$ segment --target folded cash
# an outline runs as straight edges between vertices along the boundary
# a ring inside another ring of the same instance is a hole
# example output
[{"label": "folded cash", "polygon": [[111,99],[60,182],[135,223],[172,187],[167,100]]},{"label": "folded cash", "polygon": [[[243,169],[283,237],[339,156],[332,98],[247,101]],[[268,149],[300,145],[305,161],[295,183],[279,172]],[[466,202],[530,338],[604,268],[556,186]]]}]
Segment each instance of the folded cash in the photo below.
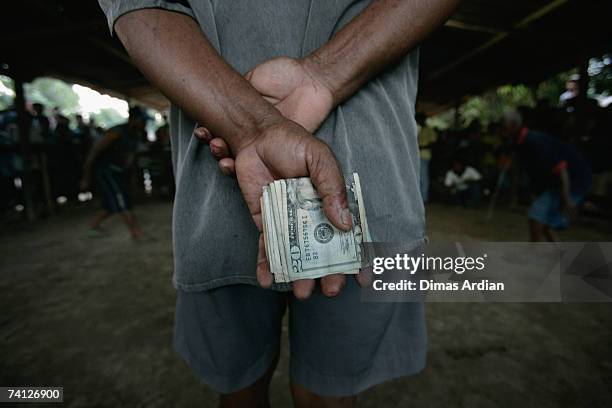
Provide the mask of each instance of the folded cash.
[{"label": "folded cash", "polygon": [[351,184],[347,189],[349,208],[352,218],[352,229],[345,232],[334,227],[324,214],[322,201],[311,182],[310,178],[301,178],[277,180],[264,187],[261,203],[265,246],[268,261],[276,282],[290,282],[301,279],[311,279],[333,274],[357,274],[362,264],[362,242],[371,242],[363,201],[361,187],[358,174],[354,172]]}]

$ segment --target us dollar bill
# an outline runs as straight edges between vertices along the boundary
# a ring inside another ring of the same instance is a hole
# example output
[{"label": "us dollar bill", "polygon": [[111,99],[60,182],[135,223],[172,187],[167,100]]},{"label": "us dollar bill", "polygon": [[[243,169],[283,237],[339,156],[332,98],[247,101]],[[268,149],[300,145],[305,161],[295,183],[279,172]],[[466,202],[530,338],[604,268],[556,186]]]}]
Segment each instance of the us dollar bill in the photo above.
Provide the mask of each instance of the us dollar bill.
[{"label": "us dollar bill", "polygon": [[348,274],[358,273],[363,261],[363,241],[371,241],[368,227],[360,181],[358,175],[354,173],[351,181],[347,187],[348,207],[352,217],[352,228],[348,231],[338,230],[327,218],[323,209],[323,202],[309,178],[301,178],[277,180],[265,187],[262,197],[262,220],[264,231],[265,248],[270,267],[276,282],[290,282],[301,279],[311,279],[337,273]]}]

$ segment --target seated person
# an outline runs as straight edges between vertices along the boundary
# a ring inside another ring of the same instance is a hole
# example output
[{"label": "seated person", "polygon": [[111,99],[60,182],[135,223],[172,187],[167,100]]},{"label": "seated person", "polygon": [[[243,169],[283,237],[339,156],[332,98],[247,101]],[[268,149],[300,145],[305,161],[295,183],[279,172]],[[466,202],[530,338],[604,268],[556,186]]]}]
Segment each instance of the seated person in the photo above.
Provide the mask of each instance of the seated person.
[{"label": "seated person", "polygon": [[464,165],[463,161],[459,160],[455,160],[452,167],[447,173],[445,179],[444,184],[450,191],[456,202],[464,206],[472,206],[478,204],[480,197],[480,189],[479,182],[482,178],[481,174],[473,167]]}]

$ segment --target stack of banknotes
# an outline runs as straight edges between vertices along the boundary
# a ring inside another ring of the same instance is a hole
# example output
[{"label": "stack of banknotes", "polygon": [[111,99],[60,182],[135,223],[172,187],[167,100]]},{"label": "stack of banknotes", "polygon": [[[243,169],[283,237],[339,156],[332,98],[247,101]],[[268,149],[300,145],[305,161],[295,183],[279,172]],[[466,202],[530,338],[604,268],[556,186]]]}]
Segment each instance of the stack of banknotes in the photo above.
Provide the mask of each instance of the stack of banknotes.
[{"label": "stack of banknotes", "polygon": [[349,208],[352,218],[352,228],[348,231],[342,231],[333,226],[324,213],[322,201],[309,178],[301,178],[277,180],[265,186],[261,200],[265,246],[268,261],[276,283],[284,283],[302,279],[313,279],[332,274],[357,274],[364,258],[362,242],[371,242],[358,173],[354,173],[347,189]]}]

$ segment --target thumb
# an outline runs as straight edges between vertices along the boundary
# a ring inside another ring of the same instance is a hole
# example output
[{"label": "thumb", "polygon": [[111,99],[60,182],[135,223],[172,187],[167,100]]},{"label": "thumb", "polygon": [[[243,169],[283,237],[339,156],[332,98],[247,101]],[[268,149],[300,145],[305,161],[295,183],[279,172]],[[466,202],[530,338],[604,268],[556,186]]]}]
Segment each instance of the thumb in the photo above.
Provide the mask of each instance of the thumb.
[{"label": "thumb", "polygon": [[314,139],[310,153],[307,157],[307,162],[308,170],[313,184],[323,201],[324,211],[328,219],[338,228],[345,231],[350,230],[352,225],[352,218],[348,208],[348,203],[345,183],[342,174],[340,167],[329,146],[322,142]]}]

